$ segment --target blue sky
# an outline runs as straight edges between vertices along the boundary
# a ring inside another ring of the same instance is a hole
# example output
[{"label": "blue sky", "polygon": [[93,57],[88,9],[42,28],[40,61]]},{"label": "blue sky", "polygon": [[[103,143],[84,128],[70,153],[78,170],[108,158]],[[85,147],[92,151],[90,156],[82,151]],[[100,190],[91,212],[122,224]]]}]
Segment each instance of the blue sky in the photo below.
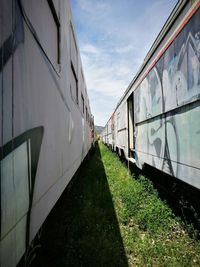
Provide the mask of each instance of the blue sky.
[{"label": "blue sky", "polygon": [[104,126],[113,112],[118,101],[140,67],[150,47],[157,36],[169,15],[177,2],[177,0],[70,0],[78,42],[82,60],[83,68],[87,86],[91,109],[95,119],[95,124]]}]

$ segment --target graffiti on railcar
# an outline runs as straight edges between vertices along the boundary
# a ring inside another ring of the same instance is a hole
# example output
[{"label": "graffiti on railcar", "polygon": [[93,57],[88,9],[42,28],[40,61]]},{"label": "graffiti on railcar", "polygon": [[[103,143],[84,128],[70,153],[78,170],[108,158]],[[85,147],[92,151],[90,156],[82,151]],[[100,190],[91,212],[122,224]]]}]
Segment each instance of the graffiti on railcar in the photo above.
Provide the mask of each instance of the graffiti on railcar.
[{"label": "graffiti on railcar", "polygon": [[136,149],[143,161],[177,177],[192,177],[192,175],[200,176],[199,165],[200,167],[200,152],[197,145],[200,141],[200,122],[199,117],[200,107],[199,103],[200,99],[200,31],[199,22],[200,12],[199,9],[193,17],[175,39],[174,41],[141,83],[134,93],[135,122],[136,126]]}]

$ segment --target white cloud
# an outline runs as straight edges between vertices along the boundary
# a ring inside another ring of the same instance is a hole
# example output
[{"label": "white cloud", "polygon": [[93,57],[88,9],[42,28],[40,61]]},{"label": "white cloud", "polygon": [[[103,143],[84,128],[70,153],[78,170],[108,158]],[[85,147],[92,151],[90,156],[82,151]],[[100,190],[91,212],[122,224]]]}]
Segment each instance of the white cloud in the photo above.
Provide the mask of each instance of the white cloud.
[{"label": "white cloud", "polygon": [[107,3],[99,1],[89,0],[77,0],[78,4],[83,11],[93,14],[95,14],[95,12],[103,11],[104,10],[108,10],[109,6]]},{"label": "white cloud", "polygon": [[98,50],[95,61],[87,53],[83,53],[82,58],[83,63],[83,67],[85,71],[85,75],[88,91],[94,91],[104,93],[104,97],[109,96],[117,97],[119,98],[127,87],[131,79],[132,73],[132,69],[122,64],[118,58],[115,60],[118,62],[111,62],[111,58],[109,53],[102,53]]},{"label": "white cloud", "polygon": [[117,47],[114,49],[116,53],[127,53],[134,50],[135,48],[133,45],[129,44],[130,45],[126,45],[122,47]]},{"label": "white cloud", "polygon": [[91,44],[83,44],[81,47],[81,53],[85,54],[83,53],[90,54],[99,54],[100,52],[100,50],[95,46]]}]

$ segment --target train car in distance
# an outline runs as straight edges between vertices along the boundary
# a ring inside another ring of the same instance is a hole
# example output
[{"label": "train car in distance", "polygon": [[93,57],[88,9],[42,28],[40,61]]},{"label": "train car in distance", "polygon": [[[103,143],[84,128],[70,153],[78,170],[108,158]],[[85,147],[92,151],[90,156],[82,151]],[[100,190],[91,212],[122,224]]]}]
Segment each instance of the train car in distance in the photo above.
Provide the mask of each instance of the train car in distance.
[{"label": "train car in distance", "polygon": [[102,134],[103,142],[119,153],[124,155],[126,159],[134,163],[140,168],[147,164],[154,167],[195,187],[200,189],[200,0],[194,0],[188,1],[180,0],[177,4],[150,49],[140,69],[121,98],[114,112],[106,125]]},{"label": "train car in distance", "polygon": [[26,260],[31,261],[29,256],[33,255],[30,248],[34,248],[31,243],[49,213],[86,156],[94,140],[94,119],[91,113],[87,91],[72,17],[68,0],[0,0],[0,118],[0,182],[1,194],[0,205],[1,209],[0,242],[0,266],[5,267],[16,266],[26,252]]}]

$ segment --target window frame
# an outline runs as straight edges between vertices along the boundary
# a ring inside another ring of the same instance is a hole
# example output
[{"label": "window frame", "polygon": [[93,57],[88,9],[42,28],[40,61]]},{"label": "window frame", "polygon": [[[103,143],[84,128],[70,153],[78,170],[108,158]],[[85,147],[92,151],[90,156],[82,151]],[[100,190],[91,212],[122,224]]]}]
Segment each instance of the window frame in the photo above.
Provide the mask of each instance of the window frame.
[{"label": "window frame", "polygon": [[57,64],[60,64],[61,62],[61,54],[60,43],[61,39],[60,24],[59,18],[58,18],[54,4],[52,0],[47,0],[48,3],[53,17],[56,25],[57,27]]}]

